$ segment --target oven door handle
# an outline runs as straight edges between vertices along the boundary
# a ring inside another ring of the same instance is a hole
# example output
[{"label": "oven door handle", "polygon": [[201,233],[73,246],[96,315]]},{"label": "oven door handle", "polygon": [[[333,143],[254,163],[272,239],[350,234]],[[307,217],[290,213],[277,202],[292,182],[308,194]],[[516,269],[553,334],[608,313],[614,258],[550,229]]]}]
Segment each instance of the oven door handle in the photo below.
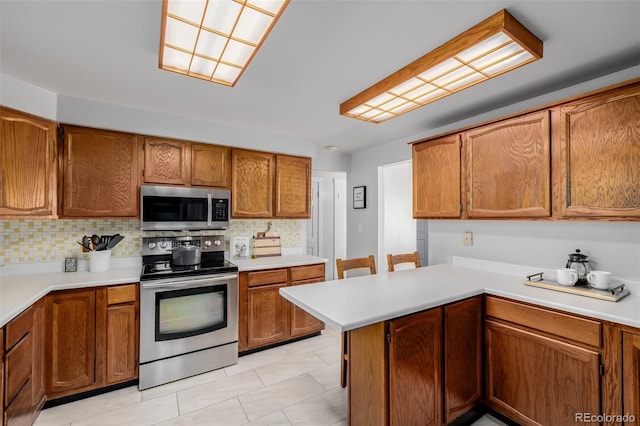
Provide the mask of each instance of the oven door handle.
[{"label": "oven door handle", "polygon": [[152,281],[142,283],[142,288],[187,288],[193,286],[194,284],[209,283],[213,283],[223,281],[227,281],[233,279],[237,279],[237,274],[228,274],[222,275],[210,276],[206,278],[190,279],[185,280],[184,278],[178,279],[172,279]]}]

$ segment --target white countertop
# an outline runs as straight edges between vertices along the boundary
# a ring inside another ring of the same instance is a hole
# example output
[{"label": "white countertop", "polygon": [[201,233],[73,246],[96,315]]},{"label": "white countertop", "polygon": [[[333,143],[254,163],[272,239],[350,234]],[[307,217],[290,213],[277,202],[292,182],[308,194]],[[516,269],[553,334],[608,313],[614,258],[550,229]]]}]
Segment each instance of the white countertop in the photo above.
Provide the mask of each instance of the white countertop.
[{"label": "white countertop", "polygon": [[30,274],[0,275],[0,328],[18,315],[24,310],[48,293],[55,290],[60,290],[139,282],[141,270],[141,266],[137,265],[110,269],[112,270],[105,272],[93,272],[83,271],[66,273],[62,272],[34,273]]},{"label": "white countertop", "polygon": [[[51,291],[139,282],[141,270],[140,258],[132,258],[120,263],[126,266],[116,267],[112,266],[111,271],[99,273],[84,271],[66,273],[57,271],[61,265],[54,265],[56,269],[52,269],[52,264],[34,265],[32,269],[44,272],[40,273],[28,273],[28,264],[23,265],[10,273],[0,272],[0,328],[6,324],[31,305]],[[231,259],[232,263],[236,264],[240,271],[248,271],[306,265],[321,263],[326,263],[327,259],[315,256],[299,254],[286,255],[251,259]]]},{"label": "white countertop", "polygon": [[456,262],[454,257],[454,265],[447,264],[351,278],[320,283],[281,288],[279,293],[288,300],[320,319],[333,328],[342,331],[346,331],[420,311],[484,293],[507,297],[513,299],[640,328],[640,287],[630,286],[631,294],[618,302],[612,302],[523,285],[526,275],[537,271],[527,270],[524,274],[520,268],[500,268],[500,273],[489,270],[473,260]]},{"label": "white countertop", "polygon": [[263,257],[253,259],[249,258],[233,258],[230,261],[238,266],[239,271],[252,271],[256,270],[280,268],[306,265],[322,263],[327,263],[328,260],[320,257],[303,254],[293,254],[289,255]]}]

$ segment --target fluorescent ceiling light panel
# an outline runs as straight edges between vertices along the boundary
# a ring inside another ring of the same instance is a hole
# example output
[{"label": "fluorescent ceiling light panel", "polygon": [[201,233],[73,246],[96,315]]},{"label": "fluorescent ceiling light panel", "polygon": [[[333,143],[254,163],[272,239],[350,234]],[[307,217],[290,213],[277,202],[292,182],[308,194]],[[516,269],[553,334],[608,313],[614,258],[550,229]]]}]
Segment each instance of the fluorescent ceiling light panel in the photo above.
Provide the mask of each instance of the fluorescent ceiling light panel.
[{"label": "fluorescent ceiling light panel", "polygon": [[543,43],[504,9],[360,93],[340,105],[340,114],[346,116],[374,123],[382,122],[509,71],[542,58],[543,50]]},{"label": "fluorescent ceiling light panel", "polygon": [[233,87],[250,62],[291,0],[163,0],[162,26],[159,61],[159,68]]}]

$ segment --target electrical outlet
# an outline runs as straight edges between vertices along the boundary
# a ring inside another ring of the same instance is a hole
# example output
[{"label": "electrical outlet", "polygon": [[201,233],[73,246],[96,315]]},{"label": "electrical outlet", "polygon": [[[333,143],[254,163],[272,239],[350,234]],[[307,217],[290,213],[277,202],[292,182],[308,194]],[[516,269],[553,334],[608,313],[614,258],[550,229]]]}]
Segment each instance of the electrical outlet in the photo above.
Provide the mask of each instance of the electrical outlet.
[{"label": "electrical outlet", "polygon": [[473,246],[473,233],[471,232],[464,232],[463,237],[463,245],[466,246]]}]

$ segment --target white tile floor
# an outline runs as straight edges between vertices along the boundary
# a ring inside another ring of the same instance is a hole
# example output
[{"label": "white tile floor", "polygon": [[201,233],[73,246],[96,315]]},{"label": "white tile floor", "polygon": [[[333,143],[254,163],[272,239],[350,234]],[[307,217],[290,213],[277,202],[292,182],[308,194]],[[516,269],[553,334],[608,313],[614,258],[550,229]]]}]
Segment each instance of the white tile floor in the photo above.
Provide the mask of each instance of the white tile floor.
[{"label": "white tile floor", "polygon": [[[340,333],[328,328],[319,336],[242,357],[236,365],[139,392],[134,386],[67,404],[43,410],[36,421],[35,426],[72,425],[225,425],[347,425],[346,390],[339,387]],[[476,422],[474,426],[494,426],[505,424],[487,415]]]}]

